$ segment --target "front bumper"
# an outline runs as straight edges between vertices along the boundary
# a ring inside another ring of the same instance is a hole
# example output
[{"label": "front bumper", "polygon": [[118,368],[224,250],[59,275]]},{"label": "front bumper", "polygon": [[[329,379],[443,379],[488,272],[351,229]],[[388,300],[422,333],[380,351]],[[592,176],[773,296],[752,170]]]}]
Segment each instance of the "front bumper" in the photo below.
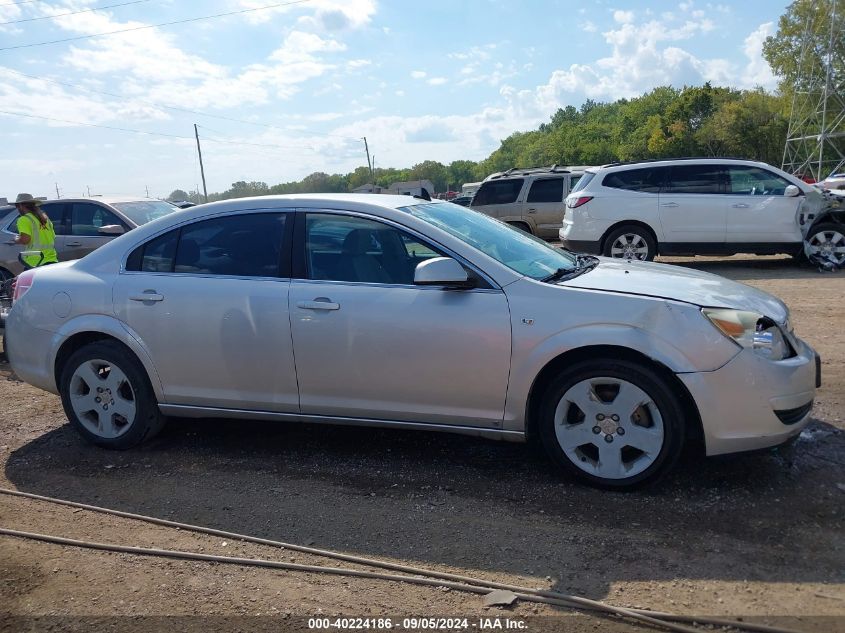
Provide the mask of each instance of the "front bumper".
[{"label": "front bumper", "polygon": [[802,341],[795,339],[797,356],[774,363],[761,357],[746,348],[720,369],[710,372],[679,374],[679,379],[684,383],[697,404],[701,418],[707,455],[715,455],[760,449],[779,445],[799,434],[809,421],[815,389],[820,380],[818,358],[814,350]]}]

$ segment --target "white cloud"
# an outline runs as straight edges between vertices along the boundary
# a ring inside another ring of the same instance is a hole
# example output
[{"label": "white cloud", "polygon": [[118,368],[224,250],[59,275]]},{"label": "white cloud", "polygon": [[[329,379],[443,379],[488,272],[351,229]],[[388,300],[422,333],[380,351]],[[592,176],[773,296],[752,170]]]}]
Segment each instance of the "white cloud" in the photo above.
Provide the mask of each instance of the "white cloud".
[{"label": "white cloud", "polygon": [[592,21],[588,20],[582,24],[581,27],[582,30],[589,33],[594,33],[598,31],[598,28]]},{"label": "white cloud", "polygon": [[428,74],[424,71],[416,70],[411,72],[411,77],[415,79],[421,79],[425,78]]},{"label": "white cloud", "polygon": [[[308,12],[308,14],[299,18],[300,25],[314,27],[325,30],[340,30],[350,28],[359,28],[368,24],[376,11],[376,5],[375,0],[312,0],[306,3],[285,6],[244,14],[244,18],[251,23],[263,23],[271,21],[277,16],[281,14]],[[255,8],[269,5],[266,0],[239,0],[239,5],[244,8]]]},{"label": "white cloud", "polygon": [[621,24],[628,24],[634,21],[634,15],[633,11],[615,10],[613,14],[614,21]]},{"label": "white cloud", "polygon": [[765,39],[775,33],[773,22],[768,22],[761,25],[744,40],[743,52],[748,60],[742,76],[742,87],[750,88],[760,86],[769,89],[774,89],[778,83],[768,63],[762,56],[762,49]]},{"label": "white cloud", "polygon": [[427,83],[434,86],[446,84],[449,81],[444,77],[433,77],[429,79],[428,78]]}]

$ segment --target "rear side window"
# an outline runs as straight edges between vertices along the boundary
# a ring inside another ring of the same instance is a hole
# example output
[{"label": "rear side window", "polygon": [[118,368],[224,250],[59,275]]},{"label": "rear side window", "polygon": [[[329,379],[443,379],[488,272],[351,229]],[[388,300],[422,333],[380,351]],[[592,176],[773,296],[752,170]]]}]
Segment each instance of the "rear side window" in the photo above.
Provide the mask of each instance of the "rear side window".
[{"label": "rear side window", "polygon": [[[621,189],[632,191],[652,193],[658,193],[662,186],[666,169],[659,167],[634,169],[610,173],[604,177],[602,184],[606,187]],[[577,189],[583,188],[583,178]]]},{"label": "rear side window", "polygon": [[63,235],[67,233],[64,217],[65,204],[61,203],[48,203],[41,205],[41,209],[46,213],[53,224],[56,235]]},{"label": "rear side window", "polygon": [[515,202],[523,185],[524,179],[515,179],[491,181],[483,183],[475,195],[472,202],[473,207],[486,205],[499,204],[509,204]]},{"label": "rear side window", "polygon": [[572,177],[572,185],[571,192],[573,193],[579,191],[583,189],[594,179],[596,174],[592,172],[585,172],[583,176],[577,177]]},{"label": "rear side window", "polygon": [[126,269],[131,271],[184,273],[237,276],[264,277],[276,277],[280,275],[281,252],[286,214],[279,213],[263,213],[228,216],[196,222],[158,237],[135,249],[128,259]]},{"label": "rear side window", "polygon": [[544,202],[562,202],[563,198],[563,178],[548,178],[546,179],[537,179],[532,184],[526,201],[539,203]]},{"label": "rear side window", "polygon": [[672,167],[669,179],[663,192],[670,194],[715,194],[722,193],[723,170],[720,165],[678,165]]}]

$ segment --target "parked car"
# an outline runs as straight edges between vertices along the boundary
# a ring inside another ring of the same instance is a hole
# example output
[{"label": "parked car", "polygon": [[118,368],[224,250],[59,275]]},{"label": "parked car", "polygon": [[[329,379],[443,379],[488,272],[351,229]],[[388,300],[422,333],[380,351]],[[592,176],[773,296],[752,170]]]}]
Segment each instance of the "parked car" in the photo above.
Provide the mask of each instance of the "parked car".
[{"label": "parked car", "polygon": [[[53,222],[56,235],[56,249],[60,261],[80,258],[125,232],[159,217],[179,210],[176,206],[157,200],[115,196],[90,198],[49,200],[42,203],[41,208]],[[13,206],[0,210],[0,279],[7,279],[20,273],[24,269],[18,260],[18,254],[24,247],[13,242],[17,232],[18,213]]]},{"label": "parked car", "polygon": [[514,441],[537,438],[560,466],[590,484],[622,489],[651,481],[671,469],[687,440],[702,441],[710,456],[773,446],[795,437],[808,422],[821,366],[813,350],[794,334],[786,305],[769,294],[711,274],[671,266],[574,255],[477,212],[444,201],[426,202],[399,195],[313,195],[237,199],[208,204],[155,220],[112,241],[85,258],[25,272],[18,279],[15,302],[7,320],[10,363],[21,380],[61,396],[67,418],[84,437],[102,447],[126,449],[156,434],[167,416],[244,418],[447,431]]},{"label": "parked car", "polygon": [[804,252],[805,238],[811,253],[831,251],[845,264],[845,238],[842,233],[844,218],[816,187],[765,163],[744,160],[695,158],[613,164],[588,169],[566,201],[567,211],[560,234],[564,246],[576,251],[630,259],[651,260],[658,254],[692,255],[749,253],[798,255]]},{"label": "parked car", "polygon": [[845,173],[833,173],[824,180],[818,183],[818,186],[826,190],[845,190]]},{"label": "parked car", "polygon": [[472,200],[472,196],[458,196],[450,201],[454,203],[465,207],[469,206]]},{"label": "parked car", "polygon": [[584,169],[553,166],[548,168],[514,169],[492,174],[485,179],[474,196],[470,205],[474,209],[508,223],[536,236],[546,238],[556,238],[561,227],[565,211],[565,198],[575,186]]}]

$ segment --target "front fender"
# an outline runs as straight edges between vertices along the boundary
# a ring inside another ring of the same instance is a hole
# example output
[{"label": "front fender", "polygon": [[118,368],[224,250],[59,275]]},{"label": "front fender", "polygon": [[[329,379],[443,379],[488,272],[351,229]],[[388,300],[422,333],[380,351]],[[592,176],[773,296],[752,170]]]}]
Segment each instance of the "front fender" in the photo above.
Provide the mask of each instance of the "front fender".
[{"label": "front fender", "polygon": [[123,322],[111,316],[99,314],[86,314],[73,318],[66,322],[53,334],[50,346],[49,366],[54,368],[59,349],[70,339],[78,334],[91,333],[103,334],[119,341],[131,349],[146,371],[157,399],[160,403],[164,401],[161,381],[148,350],[141,342],[139,337]]},{"label": "front fender", "polygon": [[739,348],[730,342],[714,328],[706,326],[697,308],[664,301],[631,302],[625,323],[601,321],[576,325],[550,334],[540,341],[533,341],[530,332],[532,325],[514,321],[514,348],[511,375],[505,409],[504,429],[522,431],[525,423],[525,406],[535,379],[548,364],[567,352],[597,346],[612,346],[634,351],[663,365],[675,373],[712,371],[724,365],[739,352]]}]

